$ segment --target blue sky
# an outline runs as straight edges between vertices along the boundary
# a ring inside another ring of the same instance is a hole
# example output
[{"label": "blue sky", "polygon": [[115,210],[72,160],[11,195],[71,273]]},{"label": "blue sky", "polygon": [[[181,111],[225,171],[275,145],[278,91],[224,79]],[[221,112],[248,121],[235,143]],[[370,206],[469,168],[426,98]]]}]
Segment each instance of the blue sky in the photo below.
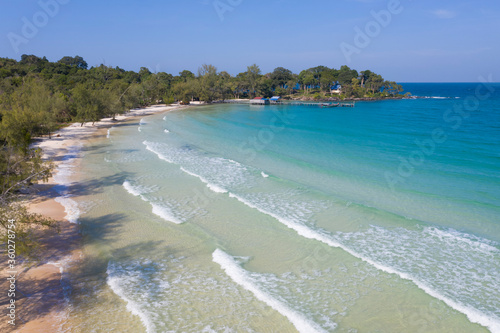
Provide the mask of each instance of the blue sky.
[{"label": "blue sky", "polygon": [[[493,75],[493,81],[500,81],[500,2],[496,0],[478,0],[474,1],[452,0],[433,1],[427,0],[312,0],[308,1],[282,0],[184,0],[180,1],[158,0],[129,1],[105,0],[43,0],[37,1],[15,0],[0,0],[0,57],[20,59],[21,54],[35,54],[55,61],[67,55],[80,55],[91,65],[106,64],[136,71],[143,66],[153,70],[176,74],[185,68],[195,72],[201,64],[208,63],[234,74],[245,71],[247,66],[256,62],[266,74],[281,65],[295,72],[318,65],[338,68],[345,64],[358,70],[371,69],[387,79],[402,82],[476,82],[479,76]],[[385,13],[384,20],[378,22],[372,13]],[[48,7],[49,15],[44,12],[43,3],[53,5]],[[30,30],[24,26],[34,24],[37,31]]]}]

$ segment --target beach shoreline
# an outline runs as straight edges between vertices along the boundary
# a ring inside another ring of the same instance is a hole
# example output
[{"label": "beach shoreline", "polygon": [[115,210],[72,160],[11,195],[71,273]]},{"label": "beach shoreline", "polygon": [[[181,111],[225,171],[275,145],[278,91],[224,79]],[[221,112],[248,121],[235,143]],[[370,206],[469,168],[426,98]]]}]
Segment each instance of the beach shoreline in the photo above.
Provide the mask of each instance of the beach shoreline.
[{"label": "beach shoreline", "polygon": [[[71,187],[78,183],[80,150],[89,140],[95,138],[100,132],[122,122],[137,118],[170,111],[186,107],[174,105],[172,106],[156,105],[147,108],[131,110],[123,115],[118,115],[114,118],[106,118],[94,123],[74,123],[55,132],[50,138],[46,137],[36,141],[32,146],[43,150],[44,159],[53,160],[55,167],[52,177],[45,183],[34,185],[34,192],[27,203],[29,211],[55,220],[59,229],[59,233],[49,230],[40,230],[36,233],[41,241],[40,260],[36,262],[26,260],[18,264],[16,280],[16,315],[15,326],[8,324],[6,319],[0,322],[0,332],[56,332],[62,328],[69,313],[69,297],[71,287],[66,275],[69,268],[76,266],[83,256],[80,230],[78,220],[80,212],[71,192]],[[7,279],[2,279],[0,286],[8,291]],[[5,304],[6,295],[1,296],[0,303]],[[2,269],[2,275],[7,277],[7,269]]]}]

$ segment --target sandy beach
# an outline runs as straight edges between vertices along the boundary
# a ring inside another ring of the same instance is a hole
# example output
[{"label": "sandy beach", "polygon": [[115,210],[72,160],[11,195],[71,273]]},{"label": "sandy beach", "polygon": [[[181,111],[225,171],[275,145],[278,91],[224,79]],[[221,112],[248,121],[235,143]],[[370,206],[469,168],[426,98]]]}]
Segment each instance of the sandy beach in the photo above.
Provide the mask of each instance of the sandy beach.
[{"label": "sandy beach", "polygon": [[[40,261],[36,262],[25,261],[18,264],[16,284],[17,289],[16,308],[16,326],[7,323],[7,319],[0,321],[0,332],[54,332],[69,328],[64,326],[68,310],[71,287],[69,281],[65,275],[70,267],[77,265],[82,256],[78,221],[79,211],[76,202],[72,199],[73,195],[68,190],[78,177],[79,151],[88,139],[94,138],[98,135],[105,135],[105,130],[119,123],[129,119],[177,109],[181,106],[156,105],[148,108],[131,110],[124,115],[119,115],[114,118],[106,118],[93,124],[89,123],[75,123],[54,133],[50,139],[46,137],[33,144],[43,149],[44,157],[55,162],[55,168],[49,181],[35,186],[35,193],[29,203],[29,210],[34,213],[38,213],[53,219],[57,222],[60,232],[56,233],[52,230],[40,230],[39,234],[42,245],[40,252]],[[3,290],[8,290],[7,279],[2,279],[0,286]],[[6,305],[6,295],[1,295],[0,304]],[[2,269],[2,276],[7,276],[7,269]]]}]

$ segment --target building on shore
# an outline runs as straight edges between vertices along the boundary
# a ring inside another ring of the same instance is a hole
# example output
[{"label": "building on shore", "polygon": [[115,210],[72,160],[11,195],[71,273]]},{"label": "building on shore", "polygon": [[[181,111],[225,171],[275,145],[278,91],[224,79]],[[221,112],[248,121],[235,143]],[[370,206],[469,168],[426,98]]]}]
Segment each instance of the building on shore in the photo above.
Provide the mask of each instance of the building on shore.
[{"label": "building on shore", "polygon": [[332,87],[331,86],[330,93],[333,94],[339,94],[341,93],[341,89],[342,89],[341,85],[338,84],[336,85]]},{"label": "building on shore", "polygon": [[251,100],[250,99],[250,104],[255,105],[268,105],[270,104],[270,100],[263,97],[257,97]]},{"label": "building on shore", "polygon": [[270,104],[280,104],[282,103],[281,98],[280,96],[272,96],[274,97],[270,98]]}]

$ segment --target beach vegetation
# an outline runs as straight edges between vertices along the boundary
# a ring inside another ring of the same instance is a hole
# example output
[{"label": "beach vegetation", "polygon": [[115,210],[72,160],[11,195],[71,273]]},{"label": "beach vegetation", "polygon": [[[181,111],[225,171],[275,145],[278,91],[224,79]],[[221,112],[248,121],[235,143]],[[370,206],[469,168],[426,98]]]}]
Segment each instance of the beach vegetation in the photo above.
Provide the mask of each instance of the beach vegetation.
[{"label": "beach vegetation", "polygon": [[[52,163],[42,160],[41,150],[37,149],[24,149],[24,147],[18,147],[3,136],[0,151],[0,236],[2,243],[6,243],[13,234],[8,231],[14,231],[15,239],[15,251],[17,255],[22,255],[26,257],[36,257],[39,243],[36,233],[38,229],[47,227],[56,229],[55,221],[38,214],[31,213],[22,202],[28,198],[28,195],[30,186],[42,181],[47,181],[51,174]],[[10,225],[14,225],[13,229]]]}]

